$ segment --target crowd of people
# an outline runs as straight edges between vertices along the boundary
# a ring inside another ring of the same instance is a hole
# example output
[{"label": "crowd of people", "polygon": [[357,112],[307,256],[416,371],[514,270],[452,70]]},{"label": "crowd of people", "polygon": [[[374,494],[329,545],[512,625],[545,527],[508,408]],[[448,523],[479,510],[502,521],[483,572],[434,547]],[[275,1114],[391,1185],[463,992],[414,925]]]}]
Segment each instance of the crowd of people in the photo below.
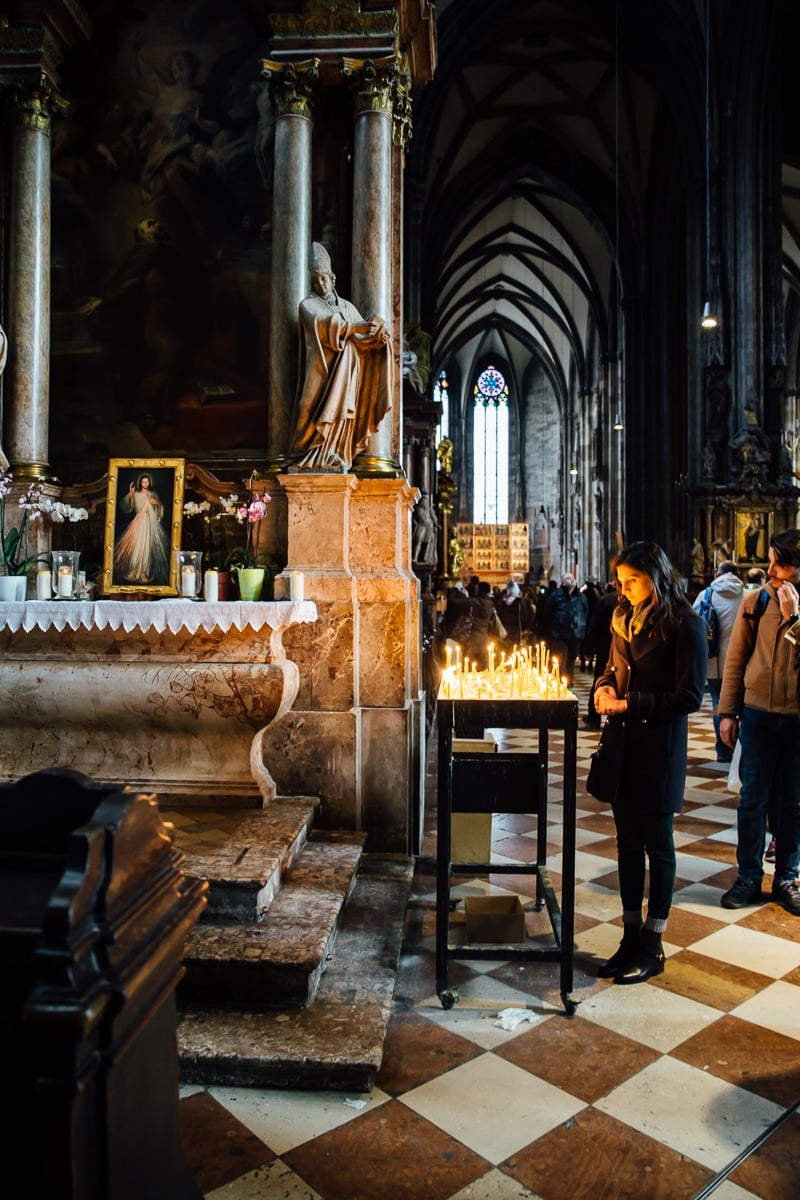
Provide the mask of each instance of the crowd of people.
[{"label": "crowd of people", "polygon": [[440,624],[441,637],[458,643],[466,658],[477,663],[479,669],[485,669],[489,640],[508,646],[544,641],[552,654],[558,658],[563,674],[571,678],[578,665],[585,670],[587,660],[584,642],[590,616],[602,592],[592,579],[579,588],[574,575],[568,573],[546,586],[508,581],[504,587],[494,586],[474,575],[467,583],[459,580],[448,590]]},{"label": "crowd of people", "polygon": [[[510,581],[501,589],[475,577],[451,587],[431,637],[457,642],[466,658],[485,669],[489,641],[509,646],[542,641],[557,658],[567,679],[580,669],[594,674],[584,726],[594,728],[616,726],[612,792],[597,797],[611,803],[617,834],[618,873],[622,914],[622,939],[616,952],[599,967],[598,974],[619,984],[639,983],[665,970],[663,941],[672,901],[676,871],[673,823],[683,804],[688,758],[688,715],[701,707],[706,690],[711,698],[718,762],[729,763],[735,747],[739,761],[740,790],[737,812],[737,878],[719,901],[728,910],[761,902],[765,858],[775,863],[770,898],[794,916],[800,911],[800,529],[788,529],[770,539],[767,571],[753,568],[741,579],[735,562],[722,561],[711,584],[690,603],[686,581],[658,544],[644,540],[624,547],[611,562],[611,580],[601,589],[592,579],[579,586],[572,572],[545,586]],[[718,638],[711,658],[700,604],[706,591],[717,616]]]}]

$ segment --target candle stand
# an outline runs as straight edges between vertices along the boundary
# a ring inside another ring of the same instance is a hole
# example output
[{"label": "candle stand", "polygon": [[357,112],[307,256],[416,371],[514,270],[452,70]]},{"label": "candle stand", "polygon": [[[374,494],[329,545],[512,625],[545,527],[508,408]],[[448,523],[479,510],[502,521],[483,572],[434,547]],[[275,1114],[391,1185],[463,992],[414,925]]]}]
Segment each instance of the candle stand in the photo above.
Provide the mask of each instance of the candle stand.
[{"label": "candle stand", "polygon": [[[453,959],[493,960],[520,959],[560,963],[560,993],[567,1015],[572,1016],[577,1006],[571,995],[573,980],[577,723],[579,705],[576,697],[564,689],[560,698],[534,699],[518,695],[502,695],[487,699],[457,699],[460,689],[450,686],[445,696],[440,692],[437,708],[438,738],[438,812],[436,928],[436,992],[445,1010],[458,1003],[458,992],[448,987],[448,963]],[[527,943],[450,943],[451,883],[452,875],[477,875],[524,874],[536,876],[536,910],[547,909],[554,938],[553,947]],[[536,862],[521,864],[485,862],[452,862],[452,813],[534,813],[537,819]],[[560,903],[553,887],[546,863],[549,737],[550,730],[563,730],[563,835]],[[462,753],[453,751],[453,738],[482,738],[486,729],[538,729],[537,752]]]}]

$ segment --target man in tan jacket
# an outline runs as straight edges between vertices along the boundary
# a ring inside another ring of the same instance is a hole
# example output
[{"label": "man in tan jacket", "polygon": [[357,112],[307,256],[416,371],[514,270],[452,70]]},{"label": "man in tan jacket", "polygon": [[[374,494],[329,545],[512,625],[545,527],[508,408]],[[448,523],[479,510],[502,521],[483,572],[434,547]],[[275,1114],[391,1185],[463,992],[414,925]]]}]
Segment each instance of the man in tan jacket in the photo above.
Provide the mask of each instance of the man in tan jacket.
[{"label": "man in tan jacket", "polygon": [[759,902],[761,897],[767,806],[771,793],[775,803],[775,870],[771,897],[789,912],[800,917],[800,888],[796,882],[800,865],[800,726],[798,722],[797,683],[794,648],[784,634],[800,617],[800,529],[793,528],[776,535],[770,542],[766,606],[760,605],[761,591],[746,592],[735,621],[728,648],[719,703],[720,737],[732,749],[738,736],[741,746],[740,778],[741,786],[737,815],[737,879],[721,899],[722,907],[734,909]]}]

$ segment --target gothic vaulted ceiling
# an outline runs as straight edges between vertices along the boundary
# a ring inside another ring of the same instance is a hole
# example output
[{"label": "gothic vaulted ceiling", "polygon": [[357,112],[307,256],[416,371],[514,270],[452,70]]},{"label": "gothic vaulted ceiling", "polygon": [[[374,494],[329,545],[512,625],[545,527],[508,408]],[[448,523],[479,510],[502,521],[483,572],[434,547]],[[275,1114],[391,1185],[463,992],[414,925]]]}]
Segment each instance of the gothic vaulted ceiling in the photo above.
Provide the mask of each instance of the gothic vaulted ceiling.
[{"label": "gothic vaulted ceiling", "polygon": [[[480,356],[502,354],[521,382],[532,361],[548,373],[557,397],[592,387],[595,356],[615,353],[618,315],[625,295],[617,296],[616,262],[626,259],[634,272],[642,235],[642,205],[647,185],[650,149],[660,116],[662,60],[680,47],[684,76],[699,85],[703,64],[702,31],[695,26],[694,6],[683,4],[681,21],[669,3],[651,0],[649,23],[623,0],[481,2],[438,0],[439,65],[433,83],[420,92],[415,108],[415,133],[409,157],[410,199],[424,236],[421,258],[421,319],[434,336],[434,363],[459,361],[466,373]],[[648,48],[648,32],[658,25],[660,47]]]}]

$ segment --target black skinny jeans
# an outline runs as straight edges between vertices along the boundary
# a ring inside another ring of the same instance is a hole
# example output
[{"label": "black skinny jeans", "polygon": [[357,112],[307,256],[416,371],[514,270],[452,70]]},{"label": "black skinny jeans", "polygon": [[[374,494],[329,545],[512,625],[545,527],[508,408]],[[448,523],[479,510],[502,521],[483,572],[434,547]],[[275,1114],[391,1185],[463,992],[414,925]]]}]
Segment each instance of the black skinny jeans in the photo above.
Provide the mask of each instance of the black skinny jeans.
[{"label": "black skinny jeans", "polygon": [[645,854],[649,862],[649,883],[647,915],[656,920],[667,920],[672,902],[676,875],[676,860],[673,836],[674,813],[655,813],[623,803],[614,806],[614,815],[617,832],[618,868],[622,906],[624,911],[641,910],[644,898],[646,865]]}]

